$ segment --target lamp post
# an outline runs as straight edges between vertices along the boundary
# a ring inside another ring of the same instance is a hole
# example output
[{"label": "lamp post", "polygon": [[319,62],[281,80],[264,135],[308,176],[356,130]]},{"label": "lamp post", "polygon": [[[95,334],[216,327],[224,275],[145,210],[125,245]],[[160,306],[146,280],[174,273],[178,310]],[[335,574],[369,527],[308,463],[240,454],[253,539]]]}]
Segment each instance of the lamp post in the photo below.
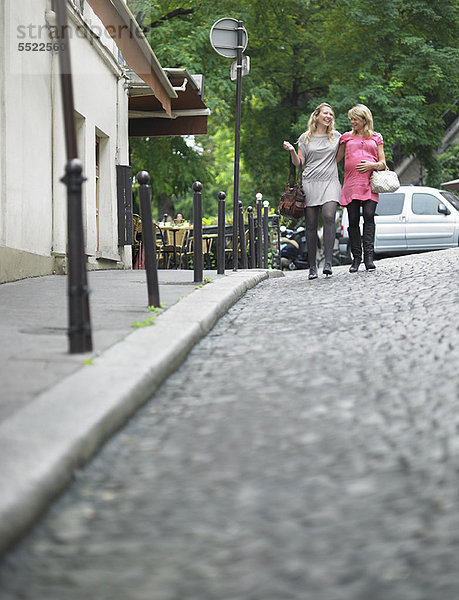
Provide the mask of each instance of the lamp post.
[{"label": "lamp post", "polygon": [[[230,18],[223,18],[215,22],[211,29],[210,35],[210,39],[212,46],[216,52],[222,56],[232,58],[236,58],[236,64],[232,63],[236,70],[236,102],[235,125],[235,148],[234,165],[233,198],[233,270],[237,272],[238,264],[238,231],[239,209],[239,173],[240,151],[240,137],[242,90],[242,76],[249,72],[249,57],[245,57],[245,64],[243,64],[243,53],[247,45],[248,37],[243,21]],[[239,232],[241,238],[241,245],[244,232]]]}]

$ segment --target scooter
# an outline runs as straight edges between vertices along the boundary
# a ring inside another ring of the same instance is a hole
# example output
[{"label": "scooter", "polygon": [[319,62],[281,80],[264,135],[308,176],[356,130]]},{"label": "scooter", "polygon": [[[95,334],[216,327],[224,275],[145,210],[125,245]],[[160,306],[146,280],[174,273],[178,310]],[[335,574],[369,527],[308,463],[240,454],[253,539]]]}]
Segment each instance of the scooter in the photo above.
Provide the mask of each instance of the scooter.
[{"label": "scooter", "polygon": [[284,226],[280,226],[280,231],[281,235],[280,240],[280,246],[281,266],[282,270],[288,270],[305,269],[309,268],[309,265],[305,232],[305,228],[301,226],[294,230],[288,229]]}]

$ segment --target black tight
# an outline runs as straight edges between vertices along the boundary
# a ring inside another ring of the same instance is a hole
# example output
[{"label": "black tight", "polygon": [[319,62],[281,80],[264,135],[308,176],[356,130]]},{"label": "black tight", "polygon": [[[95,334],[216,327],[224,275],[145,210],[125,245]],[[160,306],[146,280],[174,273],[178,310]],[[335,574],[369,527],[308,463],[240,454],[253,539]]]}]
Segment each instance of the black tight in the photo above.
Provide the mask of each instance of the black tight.
[{"label": "black tight", "polygon": [[337,202],[331,201],[319,206],[306,207],[306,240],[308,252],[309,265],[316,266],[317,242],[317,233],[319,213],[319,209],[322,208],[323,230],[324,249],[325,261],[331,264],[336,232],[336,225],[335,221],[336,215]]},{"label": "black tight", "polygon": [[[361,201],[357,199],[351,201],[351,203],[347,205],[348,214],[349,218],[349,227],[359,227],[360,215],[360,207]],[[371,200],[362,201],[364,224],[374,224],[374,217],[377,205],[377,203]]]}]

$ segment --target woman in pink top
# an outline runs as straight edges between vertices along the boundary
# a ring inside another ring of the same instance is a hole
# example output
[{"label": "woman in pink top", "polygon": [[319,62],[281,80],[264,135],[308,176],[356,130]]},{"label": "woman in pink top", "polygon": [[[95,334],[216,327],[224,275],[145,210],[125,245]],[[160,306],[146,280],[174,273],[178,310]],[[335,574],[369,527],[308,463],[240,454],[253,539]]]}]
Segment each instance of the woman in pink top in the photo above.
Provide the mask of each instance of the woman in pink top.
[{"label": "woman in pink top", "polygon": [[336,159],[338,163],[345,155],[345,172],[340,204],[347,207],[349,218],[349,238],[353,259],[349,272],[357,272],[362,259],[362,243],[359,224],[360,218],[360,208],[362,205],[364,222],[363,231],[363,244],[364,262],[367,270],[374,270],[375,266],[373,261],[375,229],[374,216],[379,197],[371,191],[369,180],[373,170],[380,170],[385,168],[385,159],[382,135],[373,131],[373,120],[371,112],[365,105],[358,104],[348,111],[348,115],[353,131],[344,133],[340,139],[340,145]]}]

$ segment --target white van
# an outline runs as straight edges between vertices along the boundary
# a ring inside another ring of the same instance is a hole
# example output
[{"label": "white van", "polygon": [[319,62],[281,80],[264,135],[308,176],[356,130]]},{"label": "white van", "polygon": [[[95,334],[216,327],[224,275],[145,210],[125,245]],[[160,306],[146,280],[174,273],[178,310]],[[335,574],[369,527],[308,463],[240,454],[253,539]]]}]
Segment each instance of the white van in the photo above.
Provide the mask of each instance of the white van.
[{"label": "white van", "polygon": [[[382,254],[398,254],[455,247],[459,246],[459,196],[452,192],[423,186],[401,186],[396,192],[379,194],[379,200],[375,216],[376,230],[374,251],[375,255]],[[342,215],[340,226],[337,233],[340,255],[345,260],[350,260],[350,254],[348,232],[348,213],[344,208]],[[361,216],[361,231],[363,227],[363,220]]]}]

